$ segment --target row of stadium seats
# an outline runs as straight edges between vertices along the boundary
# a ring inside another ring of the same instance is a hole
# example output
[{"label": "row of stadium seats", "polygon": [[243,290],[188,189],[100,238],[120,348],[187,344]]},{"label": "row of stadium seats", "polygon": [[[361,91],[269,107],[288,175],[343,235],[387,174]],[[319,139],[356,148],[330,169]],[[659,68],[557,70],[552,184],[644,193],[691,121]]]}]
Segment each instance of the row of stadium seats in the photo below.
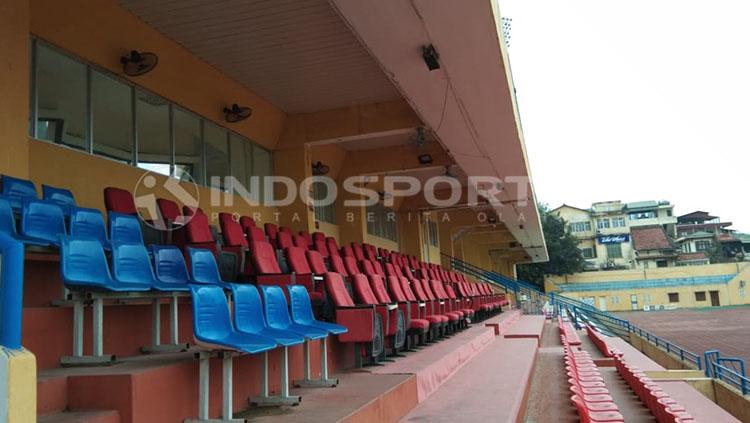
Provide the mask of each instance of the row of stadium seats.
[{"label": "row of stadium seats", "polygon": [[614,352],[608,345],[605,339],[601,333],[590,325],[586,324],[585,328],[589,337],[595,345],[605,357],[610,358],[614,356]]},{"label": "row of stadium seats", "polygon": [[[19,213],[25,200],[30,199],[38,199],[36,187],[32,181],[21,179],[6,175],[3,175],[0,181],[0,198],[5,199],[16,213]],[[67,215],[70,208],[76,206],[76,202],[72,193],[67,189],[44,185],[42,187],[42,199],[58,204],[62,208],[65,215]]]},{"label": "row of stadium seats", "polygon": [[571,345],[579,346],[581,345],[581,341],[579,336],[573,325],[570,321],[564,319],[560,313],[558,316],[558,327],[560,331],[562,337],[564,337],[567,343]]},{"label": "row of stadium seats", "polygon": [[588,353],[569,343],[566,334],[561,333],[561,339],[563,343],[565,352],[565,361],[568,378],[569,388],[573,394],[570,398],[578,412],[580,421],[585,423],[612,422],[624,422],[624,419],[608,390],[595,363]]},{"label": "row of stadium seats", "polygon": [[[209,224],[208,216],[199,208],[180,207],[171,200],[155,199],[156,219],[145,222],[139,217],[133,194],[127,190],[111,187],[104,189],[104,202],[108,212],[108,226],[98,210],[77,207],[71,193],[65,210],[58,201],[36,199],[33,183],[4,176],[4,182],[21,206],[15,215],[9,202],[0,199],[0,228],[31,245],[61,248],[61,274],[74,308],[74,355],[61,360],[68,365],[109,362],[114,358],[102,352],[103,300],[113,298],[150,298],[154,303],[152,345],[143,349],[150,351],[169,351],[186,347],[177,343],[176,319],[178,298],[187,296],[189,285],[212,285],[230,292],[234,282],[250,282],[258,286],[277,285],[285,292],[300,285],[305,288],[318,318],[343,323],[349,331],[339,336],[339,341],[355,343],[358,363],[375,360],[428,343],[467,327],[469,322],[483,319],[497,312],[508,303],[504,296],[494,293],[488,284],[470,283],[462,274],[448,271],[438,265],[421,262],[414,257],[355,242],[340,248],[335,238],[317,232],[293,234],[289,228],[266,222],[261,230],[252,217],[219,213],[220,232]],[[94,306],[93,356],[83,357],[83,307],[90,302]],[[160,303],[165,297],[171,300],[171,344],[159,345]],[[234,256],[228,272],[224,259],[226,255]],[[156,230],[156,236],[145,235],[146,230]]]}]

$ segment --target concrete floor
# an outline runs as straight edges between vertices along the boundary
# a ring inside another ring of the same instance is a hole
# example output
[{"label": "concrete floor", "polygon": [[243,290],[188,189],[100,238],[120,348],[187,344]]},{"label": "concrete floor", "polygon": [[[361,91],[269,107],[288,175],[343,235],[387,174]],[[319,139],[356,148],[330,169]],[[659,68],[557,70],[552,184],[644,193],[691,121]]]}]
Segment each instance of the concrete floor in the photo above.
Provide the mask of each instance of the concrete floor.
[{"label": "concrete floor", "polygon": [[[532,381],[524,419],[525,423],[579,422],[578,415],[570,400],[572,394],[569,390],[568,378],[564,366],[564,354],[559,335],[559,330],[555,322],[547,322],[542,336],[542,347],[538,351],[535,371]],[[613,367],[600,367],[600,371],[610,393],[618,407],[626,422],[656,422],[648,410],[619,375]],[[588,351],[594,359],[604,357],[590,340],[584,331],[580,331],[580,336],[583,350]]]}]

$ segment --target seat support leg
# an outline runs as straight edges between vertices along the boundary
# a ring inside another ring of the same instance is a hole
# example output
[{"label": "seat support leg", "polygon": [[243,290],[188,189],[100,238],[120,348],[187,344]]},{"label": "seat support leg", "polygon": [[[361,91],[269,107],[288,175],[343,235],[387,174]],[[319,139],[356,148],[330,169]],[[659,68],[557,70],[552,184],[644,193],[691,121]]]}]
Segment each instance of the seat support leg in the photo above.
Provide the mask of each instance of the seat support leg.
[{"label": "seat support leg", "polygon": [[288,368],[288,347],[282,347],[281,354],[281,367],[280,371],[281,387],[281,392],[279,396],[269,396],[268,378],[269,374],[268,352],[264,352],[263,365],[263,373],[261,383],[261,395],[256,397],[250,398],[249,403],[253,406],[263,407],[272,406],[279,406],[288,405],[295,406],[299,404],[301,400],[301,396],[289,396]]},{"label": "seat support leg", "polygon": [[189,348],[189,344],[185,343],[178,343],[178,297],[174,294],[170,300],[170,344],[161,344],[161,303],[160,298],[154,298],[152,304],[152,336],[151,345],[141,347],[141,353],[147,353],[170,352],[180,352],[185,351]]},{"label": "seat support leg", "polygon": [[245,419],[233,419],[232,398],[233,394],[232,389],[233,384],[232,373],[232,362],[234,354],[233,352],[226,351],[221,354],[223,364],[222,397],[222,418],[215,419],[211,419],[209,415],[210,374],[209,369],[212,352],[201,352],[196,354],[199,358],[199,397],[198,406],[199,410],[197,419],[185,419],[183,423],[236,423],[245,422]]},{"label": "seat support leg", "polygon": [[303,348],[305,357],[304,364],[304,369],[305,379],[293,381],[296,387],[334,387],[338,385],[338,379],[328,379],[327,346],[326,339],[320,339],[321,371],[321,377],[318,379],[312,379],[311,372],[310,345],[310,340],[305,340]]},{"label": "seat support leg", "polygon": [[103,354],[103,298],[95,298],[93,301],[93,312],[92,316],[93,338],[92,356],[87,356],[83,355],[83,335],[84,313],[84,305],[83,300],[80,296],[76,296],[74,300],[73,313],[74,313],[73,344],[73,355],[61,357],[61,366],[80,366],[103,365],[111,365],[115,358],[114,355]]}]

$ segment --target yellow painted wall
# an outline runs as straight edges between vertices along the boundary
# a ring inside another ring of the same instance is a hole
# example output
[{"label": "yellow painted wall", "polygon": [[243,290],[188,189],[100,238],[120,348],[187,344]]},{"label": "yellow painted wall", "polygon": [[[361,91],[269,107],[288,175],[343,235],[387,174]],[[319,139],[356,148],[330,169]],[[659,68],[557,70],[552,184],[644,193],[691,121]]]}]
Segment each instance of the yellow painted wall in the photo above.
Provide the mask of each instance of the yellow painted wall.
[{"label": "yellow painted wall", "polygon": [[[750,263],[734,263],[699,266],[688,266],[671,268],[647,269],[648,279],[717,275],[738,274],[727,283],[630,289],[613,289],[605,291],[565,291],[563,295],[577,299],[594,298],[596,307],[600,307],[600,297],[605,297],[607,310],[612,311],[622,311],[631,310],[631,294],[635,294],[637,298],[639,311],[646,305],[653,306],[661,305],[680,308],[703,307],[711,307],[710,291],[718,291],[720,306],[750,304],[750,287],[747,286],[750,281]],[[643,279],[643,271],[589,272],[599,276],[599,281],[630,280]],[[581,279],[585,280],[582,284],[595,282],[590,275],[584,273],[570,276],[569,280]],[[549,291],[558,289],[551,282],[555,280],[565,279],[560,277],[553,277],[545,281],[545,289]],[[679,302],[669,303],[668,293],[679,293]],[[706,301],[696,301],[695,292],[705,292]],[[608,273],[616,273],[620,279],[611,279]],[[622,279],[629,274],[631,279]]]},{"label": "yellow painted wall", "polygon": [[606,281],[621,281],[651,279],[676,278],[698,276],[721,275],[738,273],[748,263],[724,263],[722,264],[717,264],[698,266],[685,266],[665,268],[641,269],[608,271],[584,272],[563,276],[551,276],[547,279],[553,283],[590,283]]},{"label": "yellow painted wall", "polygon": [[24,0],[2,0],[0,4],[0,65],[2,72],[0,79],[0,144],[2,150],[0,157],[0,173],[24,178],[28,176],[28,145],[27,145],[29,101],[29,2]]},{"label": "yellow painted wall", "polygon": [[[29,176],[39,188],[43,184],[69,188],[73,193],[78,203],[85,207],[98,208],[104,212],[103,189],[110,185],[133,191],[139,178],[143,175],[143,170],[117,162],[46,142],[25,138],[30,150]],[[234,205],[230,207],[212,207],[210,203],[210,189],[206,187],[199,187],[200,205],[210,218],[220,211],[236,212],[244,215],[261,214],[261,222],[274,222],[274,208],[252,207],[238,196],[234,196]],[[154,189],[155,196],[176,200],[167,190]],[[166,177],[159,175],[155,175],[158,181],[157,187],[161,186]]]},{"label": "yellow painted wall", "polygon": [[[31,0],[30,30],[34,35],[137,84],[204,117],[229,128],[269,149],[275,149],[285,116],[282,111],[247,88],[200,59],[110,0]],[[133,49],[155,52],[159,57],[159,64],[154,71],[140,77],[127,77],[121,74],[120,58]],[[253,116],[247,120],[229,125],[223,119],[223,108],[233,103],[253,107]]]}]

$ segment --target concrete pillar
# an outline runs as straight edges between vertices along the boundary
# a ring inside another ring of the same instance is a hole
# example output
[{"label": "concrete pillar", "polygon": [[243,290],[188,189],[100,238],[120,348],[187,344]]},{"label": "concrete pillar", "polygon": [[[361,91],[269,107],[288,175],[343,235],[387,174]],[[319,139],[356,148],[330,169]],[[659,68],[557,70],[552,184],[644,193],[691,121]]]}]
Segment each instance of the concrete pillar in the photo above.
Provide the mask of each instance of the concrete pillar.
[{"label": "concrete pillar", "polygon": [[30,9],[29,0],[3,0],[0,4],[0,94],[0,146],[4,153],[0,157],[0,173],[6,174],[28,179],[29,155],[28,141],[29,125],[29,89],[30,59],[29,55],[30,45]]}]

